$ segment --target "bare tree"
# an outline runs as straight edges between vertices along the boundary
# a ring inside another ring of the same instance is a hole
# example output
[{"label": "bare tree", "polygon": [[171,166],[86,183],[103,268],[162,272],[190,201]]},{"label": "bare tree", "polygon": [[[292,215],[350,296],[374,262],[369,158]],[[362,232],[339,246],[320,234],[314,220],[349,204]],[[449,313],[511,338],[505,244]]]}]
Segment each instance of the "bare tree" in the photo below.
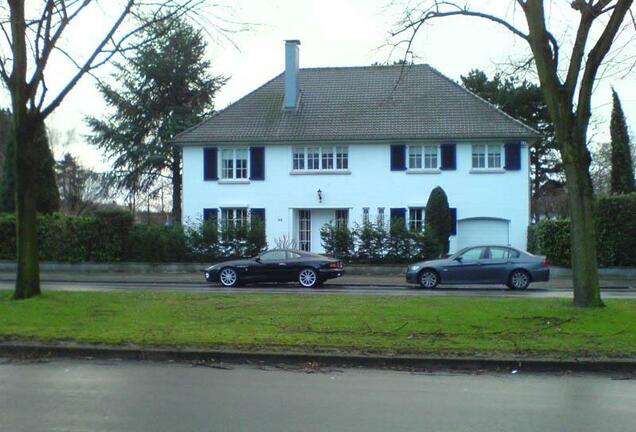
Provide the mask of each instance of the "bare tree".
[{"label": "bare tree", "polygon": [[[593,193],[589,170],[591,158],[587,145],[587,132],[591,114],[591,97],[601,64],[615,60],[609,54],[614,42],[621,33],[634,32],[636,25],[631,7],[634,0],[572,0],[569,5],[578,15],[578,24],[572,43],[560,43],[547,26],[546,13],[543,0],[510,0],[508,9],[502,7],[498,10],[512,10],[513,18],[471,8],[467,2],[456,1],[430,0],[412,8],[407,8],[404,19],[391,35],[396,38],[404,38],[396,43],[404,44],[409,53],[417,32],[426,24],[433,20],[458,16],[479,18],[504,28],[527,43],[532,53],[532,63],[535,67],[555,129],[556,138],[564,165],[571,220],[572,260],[574,279],[574,304],[578,306],[602,306],[599,285],[596,250],[596,236],[593,215]],[[518,15],[524,16],[520,27],[514,18]],[[568,57],[563,59],[562,48],[569,51]]]},{"label": "bare tree", "polygon": [[[116,12],[104,33],[95,45],[83,53],[71,54],[64,40],[82,16],[105,5],[94,0],[46,0],[25,6],[25,0],[9,0],[0,7],[0,25],[4,38],[1,44],[0,65],[0,75],[11,94],[16,143],[16,196],[17,262],[18,268],[14,298],[19,299],[32,297],[40,294],[36,212],[38,189],[37,175],[41,169],[40,165],[50,152],[44,120],[56,110],[82,77],[110,61],[115,55],[133,48],[133,37],[150,24],[194,12],[205,0],[108,0],[108,10]],[[65,84],[55,93],[50,92],[46,79],[53,55],[63,56],[77,69],[68,76]],[[135,40],[134,44],[144,43]]]}]

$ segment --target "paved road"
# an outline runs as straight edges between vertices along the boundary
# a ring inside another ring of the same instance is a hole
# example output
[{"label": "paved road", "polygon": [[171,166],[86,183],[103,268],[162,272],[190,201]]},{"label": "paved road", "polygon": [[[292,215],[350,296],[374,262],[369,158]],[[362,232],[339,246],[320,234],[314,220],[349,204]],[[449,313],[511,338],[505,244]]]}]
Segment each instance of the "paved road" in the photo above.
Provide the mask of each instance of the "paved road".
[{"label": "paved road", "polygon": [[0,430],[14,432],[29,431],[255,431],[264,432],[304,431],[411,431],[427,430],[439,432],[552,431],[634,431],[636,415],[636,381],[599,375],[570,376],[518,374],[512,375],[425,374],[361,369],[312,373],[275,369],[232,366],[225,370],[179,364],[141,362],[60,360],[47,363],[25,364],[0,364]]},{"label": "paved road", "polygon": [[[440,296],[473,296],[555,298],[572,298],[572,288],[553,288],[540,285],[536,288],[531,286],[528,290],[522,292],[512,291],[503,286],[440,287],[434,290],[424,290],[410,285],[375,285],[367,284],[343,285],[329,281],[323,287],[316,289],[304,289],[297,285],[288,284],[253,285],[235,288],[226,288],[216,285],[211,285],[204,282],[188,282],[140,280],[134,281],[92,281],[88,280],[74,281],[55,280],[42,282],[43,290],[81,291],[132,291],[145,290],[181,292],[242,293],[267,293],[304,295],[309,294],[320,294],[325,295],[338,294],[361,295]],[[636,298],[636,289],[624,283],[618,283],[612,288],[603,289],[603,298]],[[15,283],[9,279],[0,280],[0,289],[13,289]]]}]

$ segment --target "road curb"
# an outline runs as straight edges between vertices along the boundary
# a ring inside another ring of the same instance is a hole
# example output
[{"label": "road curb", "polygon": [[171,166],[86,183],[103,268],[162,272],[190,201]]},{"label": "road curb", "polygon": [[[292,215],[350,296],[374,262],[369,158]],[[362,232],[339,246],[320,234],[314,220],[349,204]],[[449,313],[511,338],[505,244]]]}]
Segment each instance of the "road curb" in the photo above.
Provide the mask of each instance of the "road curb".
[{"label": "road curb", "polygon": [[48,344],[13,342],[0,343],[0,356],[24,358],[53,358],[110,359],[199,362],[204,364],[224,363],[270,365],[294,365],[318,369],[322,367],[360,367],[420,371],[443,370],[497,371],[557,372],[569,371],[578,372],[621,372],[636,373],[636,358],[610,358],[606,359],[508,356],[502,357],[454,356],[445,357],[435,356],[353,354],[305,352],[241,351],[237,350],[160,347],[140,347],[70,344]]}]

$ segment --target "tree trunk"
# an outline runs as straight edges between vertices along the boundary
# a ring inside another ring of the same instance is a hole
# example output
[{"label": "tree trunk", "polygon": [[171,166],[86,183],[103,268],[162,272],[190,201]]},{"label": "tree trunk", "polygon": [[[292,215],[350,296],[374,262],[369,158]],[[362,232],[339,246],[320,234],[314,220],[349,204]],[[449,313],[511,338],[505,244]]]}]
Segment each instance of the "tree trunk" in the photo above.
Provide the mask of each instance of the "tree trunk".
[{"label": "tree trunk", "polygon": [[172,176],[172,213],[173,223],[177,224],[181,224],[182,220],[182,183],[181,160],[181,150],[177,148],[173,151],[173,157],[171,166]]},{"label": "tree trunk", "polygon": [[27,114],[16,127],[16,203],[17,261],[18,267],[14,298],[23,299],[40,295],[39,265],[38,258],[37,229],[37,211],[39,192],[38,178],[43,169],[42,165],[48,150],[44,121],[40,117]]},{"label": "tree trunk", "polygon": [[579,306],[604,306],[601,299],[597,265],[596,236],[594,217],[594,202],[592,184],[589,169],[591,159],[585,143],[585,135],[580,133],[580,128],[574,125],[567,135],[560,143],[567,184],[571,224],[571,258],[573,274],[574,294],[574,305]]}]

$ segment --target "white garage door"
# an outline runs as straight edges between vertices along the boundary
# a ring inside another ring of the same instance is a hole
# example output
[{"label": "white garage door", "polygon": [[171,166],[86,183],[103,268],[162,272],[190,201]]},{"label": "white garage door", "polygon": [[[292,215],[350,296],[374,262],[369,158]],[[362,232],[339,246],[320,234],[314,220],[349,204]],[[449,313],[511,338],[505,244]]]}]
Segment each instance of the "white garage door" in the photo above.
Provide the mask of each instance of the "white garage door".
[{"label": "white garage door", "polygon": [[492,244],[509,245],[509,221],[505,220],[489,218],[474,218],[458,221],[458,230],[457,234],[458,250],[462,248],[475,245]]}]

